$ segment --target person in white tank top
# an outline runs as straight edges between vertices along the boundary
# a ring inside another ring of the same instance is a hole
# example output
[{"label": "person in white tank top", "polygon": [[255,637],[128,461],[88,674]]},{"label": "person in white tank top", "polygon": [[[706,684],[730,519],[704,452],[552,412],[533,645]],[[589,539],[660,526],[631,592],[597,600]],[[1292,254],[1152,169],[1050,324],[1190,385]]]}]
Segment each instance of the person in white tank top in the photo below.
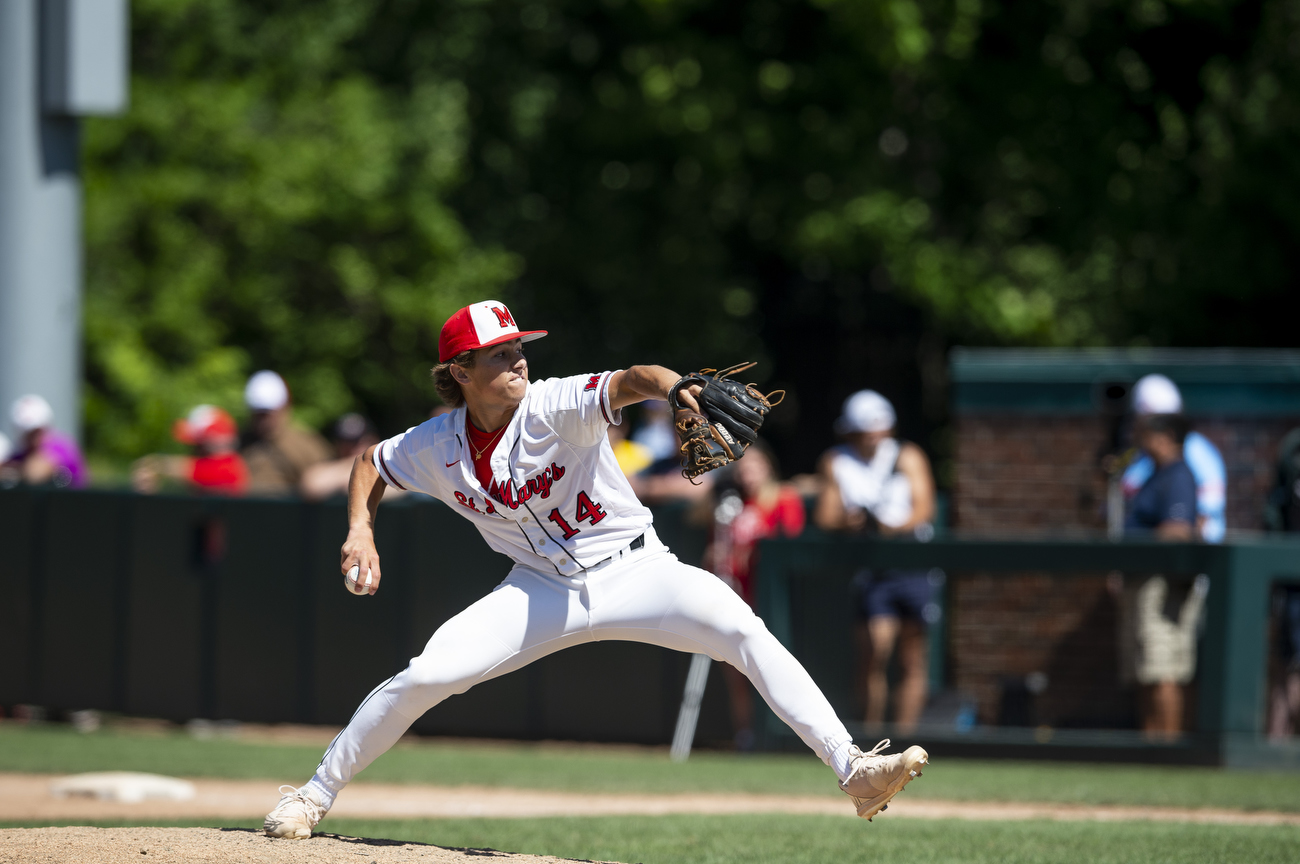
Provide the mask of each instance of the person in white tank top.
[{"label": "person in white tank top", "polygon": [[[846,442],[825,452],[819,468],[823,482],[813,521],[825,531],[870,532],[888,536],[911,536],[924,542],[932,537],[935,502],[934,482],[928,458],[917,445],[894,438],[896,415],[890,402],[874,391],[864,390],[850,396],[835,427]],[[897,648],[903,675],[896,696],[895,718],[900,731],[911,731],[918,721],[926,700],[928,680],[928,642],[925,625],[935,614],[932,579],[929,571],[863,571],[855,579],[863,622],[859,627],[857,640],[866,679],[866,724],[871,728],[884,724],[889,693],[887,673],[889,660]]]}]

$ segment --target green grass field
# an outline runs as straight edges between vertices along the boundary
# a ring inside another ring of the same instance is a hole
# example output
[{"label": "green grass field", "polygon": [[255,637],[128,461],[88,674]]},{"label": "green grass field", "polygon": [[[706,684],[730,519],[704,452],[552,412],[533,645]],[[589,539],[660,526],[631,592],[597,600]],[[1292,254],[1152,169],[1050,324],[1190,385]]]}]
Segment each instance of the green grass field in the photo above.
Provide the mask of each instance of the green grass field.
[{"label": "green grass field", "polygon": [[[453,847],[485,848],[587,860],[605,860],[639,864],[847,864],[885,862],[920,864],[1244,864],[1294,864],[1300,844],[1300,833],[1294,828],[1153,824],[1148,823],[974,822],[944,820],[882,819],[872,823],[833,817],[764,815],[746,816],[684,816],[521,819],[371,820],[327,819],[320,829],[350,836],[397,839]],[[251,823],[155,821],[153,825],[256,828]],[[0,822],[0,828],[67,823],[26,823],[19,825]],[[143,824],[138,822],[102,822],[101,826]]]},{"label": "green grass field", "polygon": [[[1149,823],[977,822],[882,818],[870,824],[844,817],[754,815],[517,819],[377,820],[326,819],[320,830],[359,836],[647,864],[702,864],[862,862],[1058,862],[1062,864],[1221,862],[1292,862],[1300,860],[1300,828]],[[773,794],[840,795],[824,766],[811,756],[698,753],[683,765],[672,764],[660,750],[440,741],[401,743],[366,771],[364,780],[512,786],[541,789],[624,792],[742,791]],[[935,763],[906,794],[933,799],[1227,807],[1300,811],[1300,776],[1210,769],[950,760]],[[183,775],[300,782],[309,775],[323,748],[229,739],[197,740],[182,732],[144,733],[111,729],[83,736],[59,725],[27,728],[4,723],[0,728],[0,771],[61,772],[119,769]],[[147,824],[258,827],[252,822],[153,822]],[[0,828],[66,823],[0,823]]]},{"label": "green grass field", "polygon": [[[444,740],[400,744],[364,772],[362,781],[498,786],[575,791],[664,793],[737,791],[763,794],[840,795],[829,770],[811,755],[750,755],[698,752],[685,764],[670,763],[664,750],[625,748],[580,748],[550,745],[462,742]],[[941,760],[926,771],[924,779],[909,786],[908,796],[953,800],[1213,807],[1300,812],[1300,775],[1233,771],[1209,768]],[[67,773],[100,770],[136,770],[182,776],[266,779],[300,784],[310,777],[324,747],[260,743],[231,739],[197,740],[181,731],[165,734],[107,730],[83,736],[60,724],[30,728],[0,724],[0,771]]]}]

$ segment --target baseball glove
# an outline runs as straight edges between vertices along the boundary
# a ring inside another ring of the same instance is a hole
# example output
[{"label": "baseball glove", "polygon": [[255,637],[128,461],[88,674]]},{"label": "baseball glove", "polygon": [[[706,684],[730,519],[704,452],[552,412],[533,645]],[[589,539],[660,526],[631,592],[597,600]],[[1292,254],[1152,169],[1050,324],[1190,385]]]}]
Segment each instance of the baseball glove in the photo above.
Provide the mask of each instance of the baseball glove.
[{"label": "baseball glove", "polygon": [[[683,377],[670,388],[669,401],[674,411],[675,425],[681,444],[683,476],[695,483],[696,477],[741,458],[747,448],[757,440],[758,432],[770,410],[784,398],[785,390],[777,391],[764,395],[752,384],[742,384],[727,377],[753,367],[756,363],[748,361],[722,370],[706,369]],[[702,388],[696,399],[702,412],[696,412],[680,402],[679,393],[683,388],[698,384]]]}]

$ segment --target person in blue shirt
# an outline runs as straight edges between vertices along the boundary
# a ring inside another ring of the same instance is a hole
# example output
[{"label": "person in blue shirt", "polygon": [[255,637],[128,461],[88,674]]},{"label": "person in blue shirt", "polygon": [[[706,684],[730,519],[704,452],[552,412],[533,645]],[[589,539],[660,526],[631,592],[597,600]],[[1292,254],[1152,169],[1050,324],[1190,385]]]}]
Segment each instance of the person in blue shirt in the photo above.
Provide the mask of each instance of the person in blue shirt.
[{"label": "person in blue shirt", "polygon": [[[1171,614],[1166,608],[1171,586],[1165,576],[1157,575],[1145,580],[1136,592],[1132,619],[1135,626],[1135,678],[1142,687],[1141,711],[1143,732],[1152,737],[1171,741],[1182,732],[1186,686],[1195,674],[1197,628],[1208,587],[1208,579],[1199,575]],[[1152,461],[1152,472],[1129,502],[1125,522],[1125,535],[1185,543],[1198,539],[1197,486],[1191,470],[1183,458],[1188,423],[1180,414],[1153,414],[1139,417],[1135,429],[1139,445]]]},{"label": "person in blue shirt", "polygon": [[1183,457],[1184,442],[1187,433],[1185,420],[1177,414],[1161,414],[1140,418],[1137,428],[1137,435],[1145,455],[1153,463],[1151,472],[1129,502],[1125,520],[1125,535],[1130,536],[1145,534],[1168,540],[1186,541],[1198,538],[1197,484],[1192,472]]},{"label": "person in blue shirt", "polygon": [[[1222,542],[1226,528],[1226,471],[1223,459],[1215,445],[1198,432],[1190,431],[1183,437],[1182,458],[1195,480],[1197,517],[1194,523],[1199,539],[1213,543]],[[1161,374],[1151,374],[1139,379],[1132,390],[1132,405],[1136,424],[1140,426],[1144,418],[1159,415],[1181,415],[1183,408],[1181,393],[1173,381]],[[1124,472],[1121,481],[1125,499],[1130,503],[1155,472],[1157,466],[1151,454],[1142,447],[1142,451]]]}]

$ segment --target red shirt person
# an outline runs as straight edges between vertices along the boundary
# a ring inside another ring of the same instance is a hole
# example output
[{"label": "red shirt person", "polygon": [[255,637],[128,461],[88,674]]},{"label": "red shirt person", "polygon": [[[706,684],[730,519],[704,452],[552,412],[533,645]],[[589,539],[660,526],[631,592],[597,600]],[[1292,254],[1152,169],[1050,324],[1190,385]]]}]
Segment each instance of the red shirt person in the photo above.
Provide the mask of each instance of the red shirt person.
[{"label": "red shirt person", "polygon": [[759,540],[776,536],[795,537],[801,534],[806,524],[806,513],[802,499],[793,488],[779,481],[773,457],[761,440],[733,467],[735,488],[723,492],[715,509],[712,541],[708,551],[710,568],[733,587],[752,608],[755,604],[754,577],[757,563],[756,548]]},{"label": "red shirt person", "polygon": [[238,453],[238,429],[232,417],[220,407],[200,404],[186,416],[176,421],[173,427],[173,438],[193,448],[193,456],[179,456],[155,454],[144,457],[135,464],[132,476],[133,486],[138,492],[151,493],[157,491],[159,478],[165,477],[185,483],[194,491],[210,494],[236,496],[243,495],[247,491],[249,479],[246,463]]}]

